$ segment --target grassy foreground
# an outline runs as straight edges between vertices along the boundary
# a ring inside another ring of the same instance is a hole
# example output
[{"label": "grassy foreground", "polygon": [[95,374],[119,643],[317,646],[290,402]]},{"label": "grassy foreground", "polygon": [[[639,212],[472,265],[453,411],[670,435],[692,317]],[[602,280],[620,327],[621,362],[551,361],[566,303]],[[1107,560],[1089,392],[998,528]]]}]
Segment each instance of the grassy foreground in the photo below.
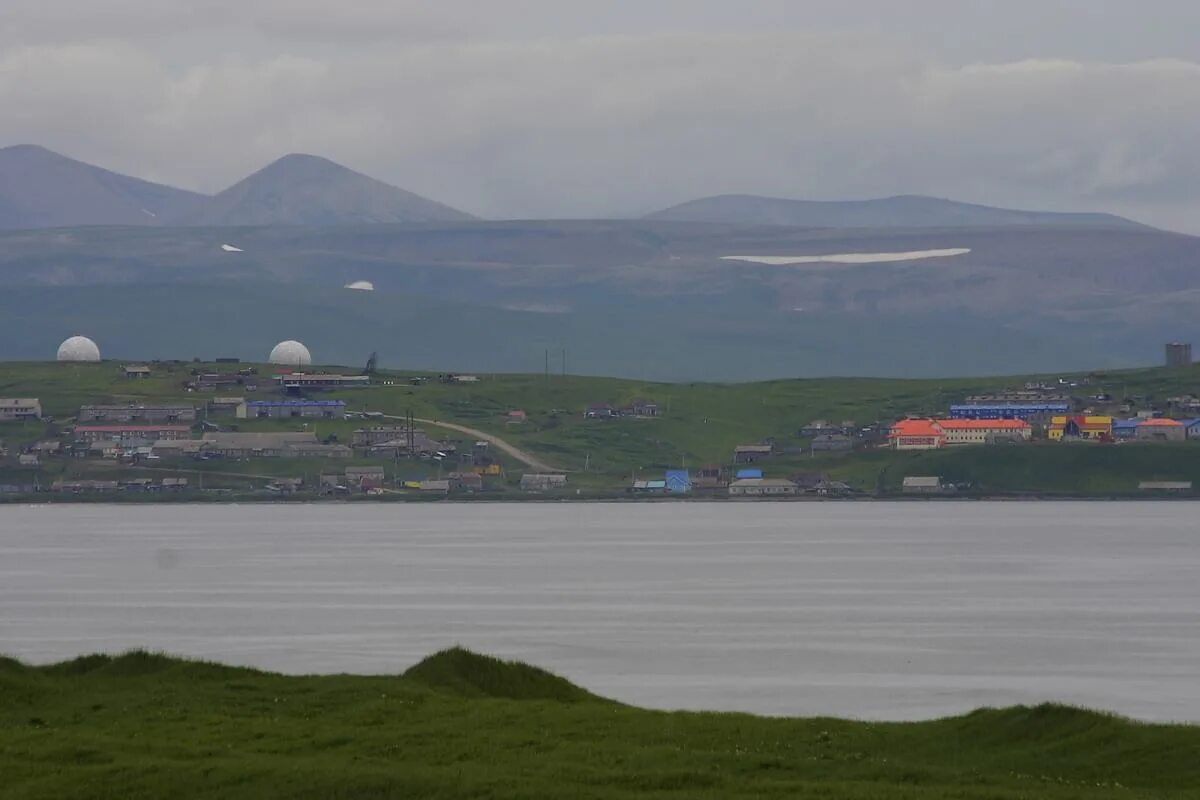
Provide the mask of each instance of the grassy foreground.
[{"label": "grassy foreground", "polygon": [[978,711],[965,716],[921,723],[868,723],[821,719],[772,719],[730,714],[652,712],[609,702],[539,669],[453,650],[432,656],[399,677],[290,677],[140,653],[88,657],[40,668],[0,659],[0,796],[7,798],[239,798],[580,797],[1071,798],[1200,798],[1200,728],[1139,724],[1096,713],[1056,706]]}]

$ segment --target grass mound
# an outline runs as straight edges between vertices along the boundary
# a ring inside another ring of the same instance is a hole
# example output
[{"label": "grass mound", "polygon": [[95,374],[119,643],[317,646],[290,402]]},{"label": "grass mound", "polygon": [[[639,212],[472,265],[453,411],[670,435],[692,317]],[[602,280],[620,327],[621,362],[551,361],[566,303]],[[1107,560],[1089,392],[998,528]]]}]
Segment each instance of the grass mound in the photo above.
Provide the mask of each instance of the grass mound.
[{"label": "grass mound", "polygon": [[0,659],[0,796],[7,800],[75,800],[152,798],[254,800],[274,798],[590,798],[791,798],[946,800],[1195,800],[1200,782],[1200,728],[1137,723],[1114,716],[1058,705],[981,710],[964,716],[913,723],[852,722],[834,719],[757,718],[751,715],[650,711],[602,700],[546,671],[454,648],[423,660],[402,677],[345,675],[290,676],[184,660],[145,652],[86,657],[43,668]]},{"label": "grass mound", "polygon": [[558,676],[537,667],[474,653],[463,648],[455,647],[429,656],[405,672],[405,678],[432,688],[468,697],[491,697],[518,700],[549,700],[572,703],[590,701],[608,702]]}]

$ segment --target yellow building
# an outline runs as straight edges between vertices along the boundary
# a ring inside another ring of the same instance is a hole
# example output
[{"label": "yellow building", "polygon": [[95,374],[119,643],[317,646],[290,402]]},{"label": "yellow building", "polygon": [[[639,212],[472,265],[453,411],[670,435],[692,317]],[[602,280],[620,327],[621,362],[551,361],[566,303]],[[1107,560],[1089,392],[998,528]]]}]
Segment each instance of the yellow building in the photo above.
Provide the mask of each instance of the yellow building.
[{"label": "yellow building", "polygon": [[1047,437],[1053,441],[1060,441],[1066,439],[1108,440],[1112,438],[1113,420],[1112,416],[1087,416],[1077,415],[1069,416],[1053,416],[1047,431]]}]

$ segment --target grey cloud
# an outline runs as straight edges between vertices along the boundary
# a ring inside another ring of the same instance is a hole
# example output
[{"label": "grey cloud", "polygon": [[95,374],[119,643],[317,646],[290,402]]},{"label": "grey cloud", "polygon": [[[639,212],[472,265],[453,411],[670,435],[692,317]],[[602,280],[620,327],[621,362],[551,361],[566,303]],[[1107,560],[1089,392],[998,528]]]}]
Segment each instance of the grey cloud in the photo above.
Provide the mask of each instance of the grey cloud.
[{"label": "grey cloud", "polygon": [[[1029,59],[958,65],[902,38],[877,31],[671,34],[482,39],[491,11],[474,20],[449,14],[406,15],[421,3],[371,3],[329,36],[350,36],[367,18],[383,29],[408,26],[415,38],[375,47],[301,46],[198,48],[180,64],[131,33],[69,42],[36,39],[0,50],[0,107],[13,110],[0,121],[0,144],[31,141],[138,175],[213,191],[287,151],[316,152],[418,192],[487,216],[578,216],[646,210],[703,194],[735,191],[834,199],[916,191],[990,203],[1056,208],[1112,210],[1186,228],[1197,208],[1190,189],[1200,177],[1200,155],[1191,144],[1200,132],[1200,64],[1181,59],[1152,59],[1123,64],[1064,59]],[[239,7],[246,25],[292,42],[319,18],[293,2],[294,20],[268,24],[277,1],[201,3],[208,12],[225,11],[198,25],[230,30]],[[168,4],[141,24],[171,29],[194,24],[185,4]],[[132,15],[150,0],[119,0]]]}]

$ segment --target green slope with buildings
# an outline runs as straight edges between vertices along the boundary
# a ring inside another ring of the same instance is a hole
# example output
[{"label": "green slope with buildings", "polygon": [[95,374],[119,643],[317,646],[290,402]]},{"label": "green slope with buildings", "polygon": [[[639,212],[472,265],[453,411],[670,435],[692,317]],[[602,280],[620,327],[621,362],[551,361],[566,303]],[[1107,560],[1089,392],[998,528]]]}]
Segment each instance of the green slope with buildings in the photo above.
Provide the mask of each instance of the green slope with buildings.
[{"label": "green slope with buildings", "polygon": [[[880,432],[899,417],[937,415],[969,395],[992,393],[1033,381],[1061,386],[1075,396],[1121,398],[1140,410],[1158,408],[1169,398],[1200,391],[1200,367],[1181,367],[1060,376],[917,380],[873,379],[807,379],[738,384],[670,384],[565,375],[477,375],[474,382],[447,382],[435,374],[393,371],[377,372],[370,387],[324,391],[320,398],[345,400],[348,419],[209,419],[210,426],[250,431],[312,431],[322,440],[350,443],[357,428],[401,424],[405,415],[462,425],[497,436],[569,475],[571,495],[610,495],[623,492],[633,479],[662,477],[665,469],[696,469],[709,464],[732,472],[735,446],[772,442],[776,455],[756,465],[772,478],[814,472],[866,495],[895,493],[906,475],[937,475],[985,494],[1129,495],[1146,480],[1200,481],[1200,441],[1093,445],[1049,443],[952,447],[929,452],[898,452],[878,445]],[[215,395],[183,388],[198,373],[254,368],[260,387],[246,398],[272,397],[271,366],[154,361],[147,379],[126,379],[120,363],[78,364],[35,362],[0,362],[0,397],[39,398],[47,421],[0,423],[0,438],[9,453],[0,463],[0,485],[133,473],[207,476],[207,488],[259,489],[268,477],[302,477],[311,485],[329,465],[320,458],[254,458],[243,460],[159,460],[134,466],[104,459],[41,458],[38,467],[20,466],[16,456],[35,442],[65,436],[82,404],[181,403],[203,408]],[[820,419],[874,432],[876,447],[859,440],[852,452],[814,452],[800,429]],[[440,461],[367,458],[357,454],[346,464],[385,466],[389,481],[436,478],[453,467]],[[492,447],[491,453],[506,475],[490,482],[496,498],[516,488],[524,465]],[[588,407],[628,407],[636,401],[654,404],[656,417],[586,418]],[[422,424],[418,427],[469,450],[473,437]],[[199,436],[205,419],[202,409],[192,435]],[[240,394],[237,386],[214,394]],[[329,371],[358,372],[354,369],[329,367]]]}]

